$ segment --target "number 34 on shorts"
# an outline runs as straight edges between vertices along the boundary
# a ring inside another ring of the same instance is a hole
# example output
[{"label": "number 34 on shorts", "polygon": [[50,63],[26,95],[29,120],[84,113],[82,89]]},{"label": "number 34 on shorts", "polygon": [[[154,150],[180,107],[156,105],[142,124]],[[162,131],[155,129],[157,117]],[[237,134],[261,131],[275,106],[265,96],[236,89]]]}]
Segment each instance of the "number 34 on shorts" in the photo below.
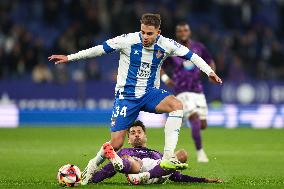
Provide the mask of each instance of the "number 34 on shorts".
[{"label": "number 34 on shorts", "polygon": [[115,124],[116,119],[119,115],[120,116],[126,117],[127,115],[127,108],[126,106],[120,107],[121,106],[116,106],[113,111],[112,114],[111,125],[114,126]]},{"label": "number 34 on shorts", "polygon": [[116,110],[112,113],[112,117],[116,118],[117,117],[120,115],[126,117],[127,107],[125,106],[124,105],[121,109],[120,106],[116,106],[115,109]]}]

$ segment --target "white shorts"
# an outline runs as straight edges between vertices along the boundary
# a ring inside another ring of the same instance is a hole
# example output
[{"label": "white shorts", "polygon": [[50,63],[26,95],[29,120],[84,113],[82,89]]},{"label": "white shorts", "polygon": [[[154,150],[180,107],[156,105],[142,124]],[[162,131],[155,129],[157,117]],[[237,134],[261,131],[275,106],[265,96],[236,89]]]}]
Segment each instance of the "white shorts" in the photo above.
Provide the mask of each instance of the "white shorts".
[{"label": "white shorts", "polygon": [[[143,158],[142,161],[143,162],[142,166],[140,170],[140,173],[145,172],[147,172],[154,168],[155,166],[160,164],[161,159],[154,160],[154,159],[147,158]],[[160,183],[160,184],[165,182],[171,175],[165,175],[167,176],[163,176],[159,178],[153,178],[148,180],[146,184]]]},{"label": "white shorts", "polygon": [[140,171],[141,172],[147,172],[154,168],[155,166],[160,164],[161,159],[154,160],[154,159],[147,158],[143,158],[142,160],[142,164],[143,163],[141,168]]},{"label": "white shorts", "polygon": [[176,96],[183,104],[184,112],[184,117],[186,118],[193,114],[193,113],[197,113],[199,116],[201,120],[205,120],[207,117],[208,109],[206,101],[205,96],[203,93],[185,92],[181,93]]}]

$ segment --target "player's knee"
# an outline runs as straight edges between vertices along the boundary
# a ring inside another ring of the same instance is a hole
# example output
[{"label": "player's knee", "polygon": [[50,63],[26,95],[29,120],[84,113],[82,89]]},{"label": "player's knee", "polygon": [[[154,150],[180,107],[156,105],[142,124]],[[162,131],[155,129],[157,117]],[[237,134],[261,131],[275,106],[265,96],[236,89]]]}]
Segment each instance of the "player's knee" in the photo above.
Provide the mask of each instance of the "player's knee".
[{"label": "player's knee", "polygon": [[112,132],[111,135],[111,140],[110,142],[115,151],[119,150],[123,145],[125,137],[126,131],[122,130],[124,131]]},{"label": "player's knee", "polygon": [[181,101],[175,98],[175,101],[174,99],[170,106],[171,110],[172,113],[172,111],[183,110],[183,105]]},{"label": "player's knee", "polygon": [[187,161],[188,157],[188,156],[187,152],[183,149],[182,150],[178,150],[176,153],[177,158],[180,162],[185,163]]},{"label": "player's knee", "polygon": [[201,123],[201,129],[203,130],[207,128],[207,121],[206,120],[202,120]]},{"label": "player's knee", "polygon": [[199,115],[197,113],[193,113],[189,116],[189,120],[192,120],[199,119]]},{"label": "player's knee", "polygon": [[125,141],[119,138],[113,138],[115,139],[111,139],[111,144],[115,151],[118,151],[123,145],[123,141]]},{"label": "player's knee", "polygon": [[114,150],[117,151],[120,149],[121,149],[121,148],[123,145],[122,141],[121,143],[117,143],[117,144],[113,146]]},{"label": "player's knee", "polygon": [[126,155],[125,155],[120,158],[125,159],[127,159],[129,161],[130,165],[130,169],[128,174],[136,174],[140,172],[142,164],[143,164],[141,160],[139,159],[135,160],[133,157]]},{"label": "player's knee", "polygon": [[132,158],[133,159],[129,159],[131,166],[130,172],[131,174],[135,174],[139,173],[139,172],[141,169],[141,164],[137,161]]}]

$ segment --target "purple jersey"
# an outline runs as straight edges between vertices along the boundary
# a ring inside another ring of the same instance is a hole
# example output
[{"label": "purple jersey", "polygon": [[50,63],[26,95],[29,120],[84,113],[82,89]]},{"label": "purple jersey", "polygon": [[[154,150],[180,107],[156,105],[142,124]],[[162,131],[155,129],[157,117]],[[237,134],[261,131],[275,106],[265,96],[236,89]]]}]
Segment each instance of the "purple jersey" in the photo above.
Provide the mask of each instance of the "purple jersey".
[{"label": "purple jersey", "polygon": [[[172,181],[177,182],[204,182],[207,180],[204,178],[192,177],[188,175],[184,175],[177,171],[171,170],[165,170],[163,169],[158,165],[151,170],[151,178],[162,178],[160,177],[170,175],[169,179]],[[162,159],[163,154],[159,152],[154,150],[149,149],[149,148],[142,147],[140,148],[125,148],[120,150],[117,154],[121,157],[125,155],[138,158],[140,159],[147,158],[158,160],[158,159]],[[105,179],[113,177],[116,173],[115,169],[111,163],[109,163],[103,167],[98,171],[93,174],[92,181],[93,183],[97,183],[102,181]],[[124,172],[122,171],[122,173],[126,173]]]},{"label": "purple jersey", "polygon": [[[202,93],[203,89],[202,84],[200,78],[200,69],[195,66],[191,61],[186,60],[179,57],[170,57],[170,61],[173,65],[174,68],[172,77],[174,84],[174,93],[177,94],[184,92],[189,92]],[[201,43],[190,40],[189,43],[189,47],[188,47],[192,52],[197,54],[198,55],[208,64],[212,63],[212,58],[205,46]]]},{"label": "purple jersey", "polygon": [[127,155],[133,157],[140,158],[138,159],[148,158],[157,160],[158,159],[162,159],[162,155],[163,156],[160,152],[153,150],[152,150],[148,148],[143,147],[139,148],[125,148],[119,151],[117,154],[121,157],[125,155]]}]

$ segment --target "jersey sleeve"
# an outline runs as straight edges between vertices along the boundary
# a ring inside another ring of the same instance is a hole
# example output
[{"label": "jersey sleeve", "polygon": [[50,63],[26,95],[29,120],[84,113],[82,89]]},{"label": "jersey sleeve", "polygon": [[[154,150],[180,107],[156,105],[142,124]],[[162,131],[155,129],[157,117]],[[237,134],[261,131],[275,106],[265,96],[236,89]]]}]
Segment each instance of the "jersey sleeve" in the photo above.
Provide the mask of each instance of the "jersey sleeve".
[{"label": "jersey sleeve", "polygon": [[171,56],[178,56],[182,58],[190,61],[193,63],[201,70],[209,76],[209,75],[212,71],[214,74],[214,72],[210,66],[200,57],[196,54],[194,53],[186,47],[180,44],[173,40],[170,40],[170,45],[172,48]]},{"label": "jersey sleeve", "polygon": [[102,46],[103,44],[103,48],[105,52],[106,53],[110,53],[114,51],[123,49],[125,45],[125,43],[128,39],[128,38],[126,34],[122,34],[124,35],[118,36],[116,37],[108,40],[104,42],[103,42]]},{"label": "jersey sleeve", "polygon": [[169,180],[176,182],[191,182],[189,183],[196,182],[206,182],[206,178],[193,177],[188,175],[184,175],[177,171],[175,171],[169,178]]},{"label": "jersey sleeve", "polygon": [[151,157],[149,158],[154,159],[162,159],[163,155],[163,154],[157,151],[153,151]]},{"label": "jersey sleeve", "polygon": [[107,54],[117,50],[121,50],[125,45],[124,45],[126,41],[127,35],[122,35],[108,40],[104,42],[100,45],[84,50],[78,52],[74,54],[67,55],[68,61],[74,61],[82,59],[92,58],[103,55],[103,54]]},{"label": "jersey sleeve", "polygon": [[118,156],[121,157],[125,155],[129,155],[130,151],[128,148],[124,148],[119,151],[117,153]]},{"label": "jersey sleeve", "polygon": [[180,44],[173,40],[168,41],[170,42],[169,45],[170,45],[172,50],[171,55],[172,56],[178,56],[185,59],[190,60],[191,60],[191,58],[193,54],[193,52],[186,47]]},{"label": "jersey sleeve", "polygon": [[69,62],[70,61],[74,61],[82,59],[86,59],[95,57],[100,56],[104,54],[105,54],[105,52],[103,48],[103,45],[97,45],[97,46],[87,49],[79,51],[79,52],[72,54],[71,54],[67,56]]}]

